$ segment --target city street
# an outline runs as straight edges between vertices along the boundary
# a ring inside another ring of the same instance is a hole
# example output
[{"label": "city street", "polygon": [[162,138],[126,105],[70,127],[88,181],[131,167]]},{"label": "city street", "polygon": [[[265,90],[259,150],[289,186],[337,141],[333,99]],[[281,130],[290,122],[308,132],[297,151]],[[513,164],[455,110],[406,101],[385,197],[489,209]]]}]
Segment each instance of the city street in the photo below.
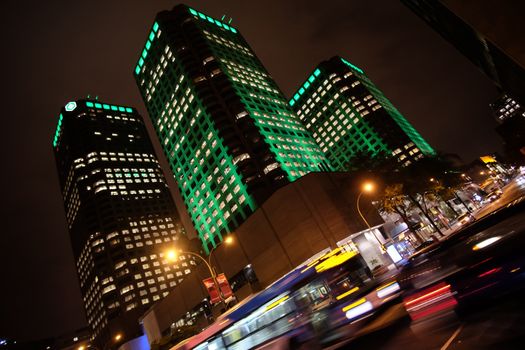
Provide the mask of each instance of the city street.
[{"label": "city street", "polygon": [[395,325],[370,333],[340,347],[337,349],[401,349],[405,350],[418,349],[518,349],[517,344],[522,343],[525,338],[525,315],[522,311],[525,307],[525,303],[522,298],[517,296],[511,300],[499,301],[492,305],[480,305],[484,310],[463,316],[459,316],[453,312],[436,319],[411,323],[409,317],[400,313],[395,316],[399,318]]},{"label": "city street", "polygon": [[[525,301],[520,297],[521,291],[506,295],[504,290],[501,296],[484,301],[459,312],[453,311],[433,318],[420,321],[411,321],[401,302],[393,306],[371,322],[355,336],[352,341],[332,347],[332,349],[448,349],[517,349],[516,344],[522,343],[525,338],[525,315],[522,311],[525,307]],[[525,193],[525,187],[521,179],[515,179],[505,187],[502,197],[475,214],[478,219],[496,209],[522,200]],[[525,213],[519,213],[504,221],[504,225],[511,226],[513,231],[522,231],[525,224]],[[502,230],[501,223],[489,230]]]},{"label": "city street", "polygon": [[502,206],[507,205],[513,201],[518,199],[525,194],[525,178],[522,176],[514,179],[508,184],[503,188],[503,193],[501,197],[495,201],[485,206],[478,211],[473,214],[478,219],[488,214],[493,211]]}]

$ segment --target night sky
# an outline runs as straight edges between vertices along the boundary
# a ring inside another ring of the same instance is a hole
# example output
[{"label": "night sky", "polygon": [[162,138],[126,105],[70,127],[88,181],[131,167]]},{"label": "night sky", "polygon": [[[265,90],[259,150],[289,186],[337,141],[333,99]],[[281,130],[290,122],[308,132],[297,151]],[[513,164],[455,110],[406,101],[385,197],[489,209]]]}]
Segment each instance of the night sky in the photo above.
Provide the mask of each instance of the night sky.
[{"label": "night sky", "polygon": [[[1,272],[0,336],[15,337],[20,340],[36,339],[56,335],[82,327],[85,323],[51,145],[59,110],[68,101],[92,95],[111,103],[135,106],[146,117],[146,112],[133,78],[132,72],[156,13],[174,6],[178,2],[163,0],[16,1],[4,0],[2,4],[2,65],[3,95],[1,112],[3,121],[1,142],[2,162],[1,181],[2,217],[0,266]],[[319,62],[338,53],[363,70],[436,150],[458,153],[465,161],[501,149],[501,142],[493,129],[495,125],[488,104],[498,96],[493,84],[450,45],[399,2],[390,0],[365,2],[361,0],[321,1],[186,1],[189,5],[218,19],[224,14],[233,18],[232,25],[239,29],[288,98]]]}]

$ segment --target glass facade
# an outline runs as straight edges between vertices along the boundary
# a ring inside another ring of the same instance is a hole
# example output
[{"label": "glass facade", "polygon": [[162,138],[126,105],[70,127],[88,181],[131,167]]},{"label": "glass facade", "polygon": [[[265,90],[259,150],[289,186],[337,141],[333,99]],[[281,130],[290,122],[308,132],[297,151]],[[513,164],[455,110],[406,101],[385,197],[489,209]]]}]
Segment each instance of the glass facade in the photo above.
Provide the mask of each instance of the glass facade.
[{"label": "glass facade", "polygon": [[158,14],[135,69],[135,78],[193,223],[207,252],[222,241],[223,235],[235,229],[277,188],[310,172],[330,169],[322,152],[289,106],[284,96],[236,28],[180,4],[172,10]]},{"label": "glass facade", "polygon": [[429,145],[360,69],[343,58],[335,57],[320,64],[297,91],[289,101],[289,105],[293,107],[302,122],[312,134],[333,167],[338,170],[345,170],[352,157],[359,154],[368,154],[373,156],[386,153],[397,157],[402,164],[407,165],[425,155],[431,155],[435,152]]}]

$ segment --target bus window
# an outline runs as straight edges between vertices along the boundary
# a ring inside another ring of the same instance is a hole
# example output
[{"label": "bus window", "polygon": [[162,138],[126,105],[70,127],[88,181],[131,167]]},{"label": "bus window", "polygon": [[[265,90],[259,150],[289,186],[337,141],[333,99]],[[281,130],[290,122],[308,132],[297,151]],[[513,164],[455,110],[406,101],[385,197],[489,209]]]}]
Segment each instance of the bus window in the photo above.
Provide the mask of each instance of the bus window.
[{"label": "bus window", "polygon": [[289,321],[289,317],[296,308],[292,299],[287,296],[280,296],[257,310],[247,317],[228,328],[222,334],[224,342],[228,349],[239,350],[248,349],[256,346],[268,340],[285,333],[291,330],[293,323]]},{"label": "bus window", "polygon": [[197,346],[194,350],[225,350],[227,349],[224,344],[222,339],[219,335],[219,337],[214,338],[204,343]]}]

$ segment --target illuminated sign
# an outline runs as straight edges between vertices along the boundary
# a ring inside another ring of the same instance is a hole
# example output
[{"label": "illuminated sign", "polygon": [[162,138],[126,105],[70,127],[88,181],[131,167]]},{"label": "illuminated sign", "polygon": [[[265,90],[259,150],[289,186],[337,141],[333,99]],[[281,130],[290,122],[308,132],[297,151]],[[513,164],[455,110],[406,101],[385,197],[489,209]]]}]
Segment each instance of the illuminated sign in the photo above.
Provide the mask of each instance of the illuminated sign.
[{"label": "illuminated sign", "polygon": [[220,302],[221,300],[220,294],[214,279],[210,277],[203,280],[203,284],[204,284],[209,294],[210,298],[210,302],[213,304]]},{"label": "illuminated sign", "polygon": [[488,163],[492,163],[496,162],[496,159],[494,157],[490,156],[483,156],[479,158],[482,159],[480,160],[486,164]]},{"label": "illuminated sign", "polygon": [[72,102],[74,101],[67,103],[65,106],[65,110],[69,112],[75,110],[77,106],[76,102]]}]

